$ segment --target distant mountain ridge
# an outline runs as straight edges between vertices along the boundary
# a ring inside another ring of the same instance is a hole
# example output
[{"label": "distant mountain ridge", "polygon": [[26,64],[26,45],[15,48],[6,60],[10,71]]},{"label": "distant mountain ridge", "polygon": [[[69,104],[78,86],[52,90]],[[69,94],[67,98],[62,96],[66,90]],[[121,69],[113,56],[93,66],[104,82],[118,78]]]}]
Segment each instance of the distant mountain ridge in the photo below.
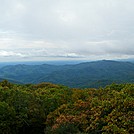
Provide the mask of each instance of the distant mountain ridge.
[{"label": "distant mountain ridge", "polygon": [[108,84],[110,84],[114,82],[121,83],[128,83],[126,82],[134,83],[134,63],[128,62],[115,61],[107,60],[101,60],[103,61],[86,62],[78,64],[72,65],[51,65],[47,64],[37,65],[23,65],[25,64],[13,65],[7,66],[0,68],[0,78],[5,79],[11,79],[15,81],[19,81],[21,83],[34,83],[47,82],[51,82],[57,84],[62,84],[71,87],[95,87],[104,86]]}]

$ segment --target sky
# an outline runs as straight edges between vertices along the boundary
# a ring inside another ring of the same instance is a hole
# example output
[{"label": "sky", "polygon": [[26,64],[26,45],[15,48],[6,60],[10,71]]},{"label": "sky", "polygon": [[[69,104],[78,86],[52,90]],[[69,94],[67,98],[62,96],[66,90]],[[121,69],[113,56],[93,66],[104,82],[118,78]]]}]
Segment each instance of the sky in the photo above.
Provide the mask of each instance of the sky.
[{"label": "sky", "polygon": [[7,61],[28,61],[63,60],[90,60],[113,59],[121,59],[134,58],[134,0],[0,0],[0,62]]}]

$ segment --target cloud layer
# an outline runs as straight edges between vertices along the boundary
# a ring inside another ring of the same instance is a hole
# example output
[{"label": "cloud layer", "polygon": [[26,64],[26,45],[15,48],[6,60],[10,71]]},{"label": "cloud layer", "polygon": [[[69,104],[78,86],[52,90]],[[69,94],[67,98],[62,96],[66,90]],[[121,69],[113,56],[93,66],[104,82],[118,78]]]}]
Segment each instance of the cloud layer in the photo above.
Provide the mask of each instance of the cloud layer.
[{"label": "cloud layer", "polygon": [[134,17],[133,13],[134,11],[133,4],[134,6],[134,1],[130,0],[83,0],[35,0],[0,0],[0,41],[0,61],[23,60],[58,60],[69,59],[87,59],[91,60],[100,59],[113,59],[130,58],[134,58]]}]

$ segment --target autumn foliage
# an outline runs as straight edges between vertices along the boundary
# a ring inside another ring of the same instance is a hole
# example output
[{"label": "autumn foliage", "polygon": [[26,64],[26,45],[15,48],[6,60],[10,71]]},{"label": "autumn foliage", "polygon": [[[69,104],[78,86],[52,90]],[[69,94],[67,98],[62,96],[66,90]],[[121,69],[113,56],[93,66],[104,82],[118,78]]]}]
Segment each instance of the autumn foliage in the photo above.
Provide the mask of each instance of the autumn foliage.
[{"label": "autumn foliage", "polygon": [[133,134],[134,132],[134,84],[113,84],[104,88],[96,89],[91,88],[89,89],[71,89],[67,87],[59,85],[48,83],[42,83],[35,85],[31,84],[21,85],[9,83],[8,81],[4,81],[0,83],[0,134]]}]

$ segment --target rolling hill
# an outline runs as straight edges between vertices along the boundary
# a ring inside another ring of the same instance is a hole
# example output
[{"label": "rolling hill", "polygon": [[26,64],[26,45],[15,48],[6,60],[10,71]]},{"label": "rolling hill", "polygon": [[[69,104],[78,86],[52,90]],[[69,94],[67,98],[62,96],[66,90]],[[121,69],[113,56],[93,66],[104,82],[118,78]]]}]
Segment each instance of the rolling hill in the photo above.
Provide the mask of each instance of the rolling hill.
[{"label": "rolling hill", "polygon": [[100,61],[88,62],[72,65],[50,65],[46,64],[40,65],[25,65],[23,64],[7,66],[0,68],[0,78],[7,79],[11,79],[15,81],[19,81],[21,83],[34,83],[47,82],[51,82],[57,84],[62,84],[71,87],[83,87],[81,88],[88,87],[97,87],[102,86],[102,87],[108,84],[110,84],[114,82],[119,83],[125,83],[129,82],[130,83],[134,83],[134,63],[128,62],[115,61],[107,60],[104,60]]}]

